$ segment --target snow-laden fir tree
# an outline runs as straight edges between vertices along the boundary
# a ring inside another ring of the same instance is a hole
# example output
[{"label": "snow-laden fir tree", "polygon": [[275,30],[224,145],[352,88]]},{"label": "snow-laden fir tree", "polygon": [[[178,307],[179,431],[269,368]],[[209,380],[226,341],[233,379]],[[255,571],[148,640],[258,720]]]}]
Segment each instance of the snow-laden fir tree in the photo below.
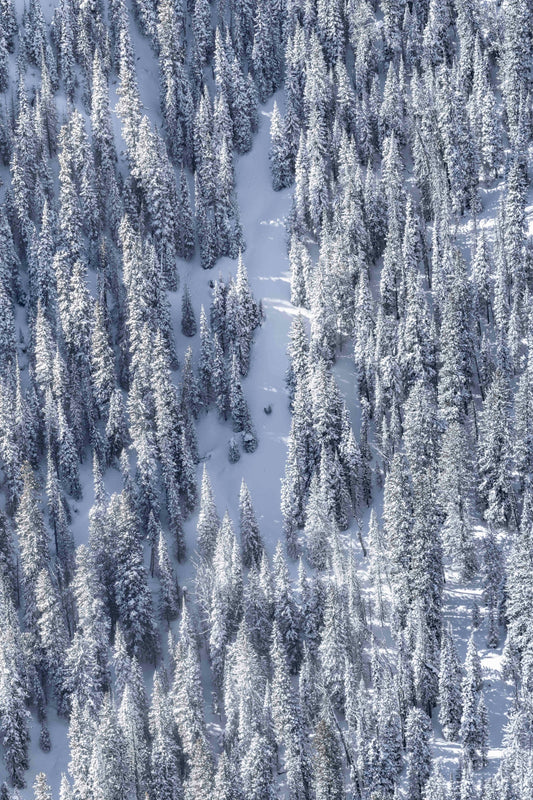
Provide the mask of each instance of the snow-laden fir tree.
[{"label": "snow-laden fir tree", "polygon": [[461,723],[462,709],[461,670],[451,628],[446,628],[443,632],[440,661],[439,680],[439,693],[438,697],[439,709],[439,721],[442,727],[443,733],[446,738],[453,741],[457,739]]},{"label": "snow-laden fir tree", "polygon": [[430,720],[422,709],[414,708],[409,713],[406,722],[407,779],[410,793],[415,800],[421,800],[430,773],[431,757],[429,742],[429,736],[431,728]]},{"label": "snow-laden fir tree", "polygon": [[257,567],[259,566],[264,547],[252,502],[249,490],[243,478],[240,490],[239,501],[240,523],[239,523],[241,538],[242,558],[244,566],[249,568],[253,564]]}]

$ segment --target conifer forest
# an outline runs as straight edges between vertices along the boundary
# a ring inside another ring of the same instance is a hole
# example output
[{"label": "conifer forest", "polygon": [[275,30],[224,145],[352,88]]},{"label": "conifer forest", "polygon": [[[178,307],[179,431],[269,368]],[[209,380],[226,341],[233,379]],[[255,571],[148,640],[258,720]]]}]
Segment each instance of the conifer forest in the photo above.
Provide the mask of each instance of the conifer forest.
[{"label": "conifer forest", "polygon": [[533,800],[533,0],[0,0],[0,800]]}]

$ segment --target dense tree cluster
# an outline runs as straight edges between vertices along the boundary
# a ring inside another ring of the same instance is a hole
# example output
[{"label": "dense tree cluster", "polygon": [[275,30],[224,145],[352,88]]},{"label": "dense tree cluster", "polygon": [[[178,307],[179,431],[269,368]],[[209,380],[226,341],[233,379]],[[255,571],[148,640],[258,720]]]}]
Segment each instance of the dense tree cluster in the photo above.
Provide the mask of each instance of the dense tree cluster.
[{"label": "dense tree cluster", "polygon": [[[60,0],[46,16],[38,0],[19,9],[12,0],[0,0],[0,562],[0,743],[7,781],[0,796],[16,798],[28,779],[34,722],[42,751],[55,748],[49,721],[57,714],[67,720],[70,757],[59,791],[60,800],[270,800],[281,792],[290,800],[393,800],[530,800],[533,789],[533,482],[533,249],[527,226],[528,151],[533,133],[531,102],[532,11],[526,0],[481,3],[476,0],[93,0]],[[257,450],[259,442],[246,394],[254,335],[264,315],[250,288],[233,160],[251,149],[259,124],[259,106],[274,95],[269,156],[273,190],[292,189],[287,231],[291,302],[297,309],[290,329],[286,383],[291,422],[280,500],[283,522],[277,546],[265,541],[245,474],[240,488],[237,520],[220,511],[205,462],[201,481],[197,421],[210,412],[227,433],[229,463]],[[489,752],[489,722],[480,650],[503,646],[504,677],[514,688],[499,769],[477,792]],[[478,597],[463,658],[458,633],[448,622],[445,581],[466,584]],[[234,274],[212,278],[210,307],[201,305],[179,273],[212,268],[221,257],[236,260]],[[137,71],[141,52],[153,60],[159,84],[159,113],[148,115]],[[460,745],[460,769],[450,778],[431,757],[433,735]],[[73,514],[83,495],[92,497],[85,543],[74,541]],[[353,354],[356,385],[342,392],[335,361],[346,350]],[[494,228],[480,224],[490,191],[500,191]],[[32,787],[36,800],[52,800],[47,776],[40,771]],[[196,552],[186,553],[184,526],[195,513]],[[185,591],[180,564],[189,557],[194,565],[193,590]],[[116,492],[106,492],[107,470],[115,471]],[[83,483],[84,465],[92,464],[93,488]]]},{"label": "dense tree cluster", "polygon": [[[47,21],[37,0],[19,18],[10,0],[0,7],[0,153],[7,177],[0,206],[1,477],[6,509],[1,518],[2,678],[0,724],[7,775],[13,787],[25,786],[31,713],[41,725],[40,748],[51,748],[47,716],[51,707],[70,721],[71,763],[61,796],[137,796],[181,797],[183,778],[200,771],[210,748],[189,732],[189,765],[178,729],[186,720],[196,690],[198,720],[203,716],[198,689],[196,637],[183,609],[176,665],[162,665],[158,617],[169,626],[183,606],[174,563],[186,557],[182,521],[198,506],[196,419],[215,405],[222,420],[231,420],[236,454],[258,447],[242,381],[249,369],[254,331],[261,322],[261,309],[249,288],[235,186],[232,154],[249,150],[257,123],[257,86],[250,60],[255,28],[238,31],[236,10],[227,20],[223,10],[214,32],[208,3],[195,5],[190,36],[186,9],[178,3],[135,2],[132,15],[125,3],[59,3]],[[235,277],[215,281],[209,313],[197,308],[187,286],[182,287],[181,331],[199,344],[178,357],[169,293],[179,291],[178,259],[190,260],[199,246],[203,268],[212,267],[220,255],[239,259]],[[148,38],[160,70],[162,128],[144,114],[135,67],[137,27]],[[76,549],[72,531],[72,502],[82,498],[81,462],[93,459],[94,500],[89,515],[88,543]],[[243,483],[241,525],[244,563],[260,565],[263,547],[249,492]],[[151,713],[141,666],[146,663],[159,665]],[[122,489],[108,497],[103,476],[109,466],[121,471]],[[109,87],[115,78],[124,151],[120,151]],[[50,796],[45,777],[39,775],[34,788],[38,798]],[[168,692],[184,712],[180,723],[168,710]],[[173,676],[181,670],[187,677],[187,695]],[[17,342],[15,319],[24,320]],[[216,82],[207,79],[214,64]]]},{"label": "dense tree cluster", "polygon": [[[303,310],[291,326],[287,381],[292,421],[281,500],[288,551],[328,577],[335,569],[335,544],[342,529],[359,526],[367,504],[384,500],[381,520],[372,509],[365,547],[376,619],[390,627],[396,653],[400,724],[409,798],[455,797],[438,771],[430,771],[429,717],[436,708],[444,737],[462,743],[461,798],[477,797],[475,770],[487,764],[488,718],[481,685],[479,659],[472,635],[463,669],[451,629],[446,626],[443,590],[446,571],[465,583],[481,577],[487,647],[499,647],[502,625],[507,625],[506,670],[519,696],[510,721],[508,745],[513,754],[490,784],[494,796],[526,797],[531,785],[531,750],[517,731],[532,720],[525,706],[524,667],[531,628],[527,606],[531,581],[528,542],[531,527],[529,446],[532,261],[526,222],[527,154],[531,136],[531,12],[525,2],[491,5],[488,18],[477,2],[290,3],[286,28],[284,97],[275,103],[271,121],[270,164],[274,191],[293,186],[288,232],[292,303]],[[358,382],[359,437],[357,441],[336,378],[335,358],[352,341]],[[488,238],[476,223],[494,181],[502,181],[495,235]],[[399,778],[393,773],[386,788],[375,782],[376,797],[391,796]],[[474,237],[465,243],[460,217],[472,217]],[[366,797],[364,786],[352,782],[354,796]],[[373,689],[381,695],[381,686],[372,678]]]}]

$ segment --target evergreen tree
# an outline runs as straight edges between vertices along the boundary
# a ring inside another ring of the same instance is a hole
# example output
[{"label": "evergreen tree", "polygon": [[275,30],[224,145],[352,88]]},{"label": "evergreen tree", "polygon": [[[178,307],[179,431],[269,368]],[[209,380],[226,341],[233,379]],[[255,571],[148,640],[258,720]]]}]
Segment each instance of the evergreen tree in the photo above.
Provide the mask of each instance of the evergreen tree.
[{"label": "evergreen tree", "polygon": [[452,422],[444,433],[440,455],[439,486],[442,506],[446,516],[443,527],[443,544],[445,551],[452,556],[453,562],[459,567],[463,580],[469,580],[475,573],[478,565],[472,533],[472,509],[473,486],[472,476],[473,468],[470,439],[464,425],[458,422]]},{"label": "evergreen tree", "polygon": [[200,315],[200,354],[198,366],[198,379],[200,398],[203,406],[207,409],[213,398],[214,392],[213,368],[214,354],[214,346],[210,328],[205,311],[202,305]]},{"label": "evergreen tree", "polygon": [[495,373],[484,402],[481,418],[478,461],[480,477],[479,491],[485,507],[485,517],[492,523],[498,525],[504,524],[510,520],[512,514],[515,514],[513,492],[510,480],[511,456],[510,446],[509,391],[508,382],[502,369],[498,368]]},{"label": "evergreen tree", "polygon": [[124,688],[118,713],[118,722],[124,737],[126,760],[130,767],[133,787],[137,796],[142,796],[147,788],[148,772],[148,750],[145,736],[143,714],[136,697],[132,685],[128,682]]},{"label": "evergreen tree", "polygon": [[306,508],[306,520],[304,529],[307,557],[311,566],[323,571],[327,566],[331,549],[331,541],[335,531],[335,527],[330,518],[322,487],[315,472],[311,480],[309,495]]},{"label": "evergreen tree", "polygon": [[131,500],[125,491],[111,499],[110,514],[115,520],[117,535],[115,559],[115,593],[119,617],[130,652],[134,655],[144,656],[150,659],[154,659],[157,651],[157,635],[154,622],[151,597],[149,591],[137,521],[131,504]]},{"label": "evergreen tree", "polygon": [[198,750],[198,759],[203,762],[207,757],[207,745],[204,738],[204,721],[202,689],[200,679],[200,667],[195,634],[187,607],[183,605],[180,627],[180,637],[174,652],[174,673],[171,694],[173,714],[182,743],[183,749],[188,758],[191,758],[194,750]]},{"label": "evergreen tree", "polygon": [[272,756],[267,737],[258,731],[252,737],[249,748],[241,763],[241,773],[243,789],[245,800],[270,800],[273,796]]},{"label": "evergreen tree", "polygon": [[114,355],[110,345],[107,331],[104,320],[104,313],[100,304],[96,303],[94,309],[95,313],[91,345],[91,374],[94,396],[100,415],[110,401],[115,385]]},{"label": "evergreen tree", "polygon": [[324,612],[324,625],[322,631],[320,644],[318,649],[323,683],[333,707],[342,708],[344,701],[344,690],[343,675],[337,666],[343,663],[347,652],[348,643],[345,622],[343,616],[340,602],[339,591],[331,586],[327,591]]},{"label": "evergreen tree", "polygon": [[278,542],[274,557],[274,618],[277,622],[282,641],[285,648],[290,670],[293,675],[297,672],[301,657],[301,648],[298,627],[298,616],[297,609],[289,579],[287,566],[280,542]]},{"label": "evergreen tree", "polygon": [[108,797],[112,800],[118,800],[134,788],[132,770],[132,766],[129,761],[124,736],[118,722],[116,712],[109,698],[105,696],[92,743],[92,752],[90,756],[90,764],[87,777],[90,790],[95,796]]},{"label": "evergreen tree", "polygon": [[463,701],[463,710],[460,729],[460,736],[465,757],[475,766],[480,763],[480,750],[483,746],[480,724],[482,719],[478,715],[479,693],[482,687],[481,668],[478,652],[475,646],[473,632],[468,645],[462,689]]},{"label": "evergreen tree", "polygon": [[237,356],[233,354],[229,392],[229,398],[230,408],[233,425],[234,432],[248,431],[251,423],[248,407],[243,391],[240,379]]},{"label": "evergreen tree", "polygon": [[531,39],[527,32],[530,13],[527,4],[519,0],[507,0],[504,9],[506,22],[504,30],[503,57],[503,88],[507,120],[510,132],[516,135],[519,119],[519,113],[520,95],[527,80],[529,57],[531,50]]},{"label": "evergreen tree", "polygon": [[449,796],[447,780],[445,780],[439,767],[434,764],[425,789],[425,795],[428,800],[446,800]]},{"label": "evergreen tree", "polygon": [[218,516],[213,496],[210,480],[205,466],[204,466],[202,478],[200,509],[197,526],[198,547],[201,554],[208,559],[212,558],[220,525],[220,520]]},{"label": "evergreen tree", "polygon": [[328,716],[324,714],[320,719],[315,729],[314,744],[315,755],[314,764],[314,780],[317,800],[340,800],[344,795],[344,790],[341,767],[341,752],[336,733]]},{"label": "evergreen tree", "polygon": [[251,499],[250,493],[243,479],[241,484],[239,501],[241,545],[243,565],[249,568],[253,565],[259,567],[264,547],[257,522]]},{"label": "evergreen tree", "polygon": [[162,618],[169,623],[171,619],[177,618],[178,612],[178,586],[170,558],[165,538],[163,533],[160,529],[157,547],[157,571],[160,583],[159,611]]},{"label": "evergreen tree", "polygon": [[215,776],[214,793],[215,800],[237,800],[241,795],[241,791],[237,784],[236,772],[235,767],[224,750],[219,757]]},{"label": "evergreen tree", "polygon": [[408,583],[408,570],[410,559],[410,548],[413,507],[413,501],[407,465],[404,456],[395,454],[391,465],[391,469],[386,478],[384,500],[384,515],[385,531],[389,553],[394,606],[400,619],[405,618],[409,595]]},{"label": "evergreen tree", "polygon": [[184,788],[184,794],[185,800],[208,800],[212,796],[214,781],[214,770],[213,759],[207,741],[203,736],[199,736],[196,740],[191,756],[191,766],[189,776]]},{"label": "evergreen tree", "polygon": [[502,553],[493,531],[490,529],[484,541],[482,573],[483,577],[483,599],[487,606],[488,625],[487,638],[488,647],[497,647],[499,642],[499,626],[502,620],[504,600],[505,580],[505,571]]},{"label": "evergreen tree", "polygon": [[374,510],[372,509],[369,524],[368,543],[370,554],[370,575],[376,594],[377,610],[382,625],[385,616],[384,597],[383,593],[385,581],[389,582],[387,564],[385,554],[385,544],[383,536],[383,532],[377,521]]},{"label": "evergreen tree", "polygon": [[488,713],[482,692],[481,692],[478,704],[477,713],[478,717],[479,739],[479,755],[481,766],[486,767],[488,763],[489,731],[489,726]]},{"label": "evergreen tree", "polygon": [[181,800],[182,790],[179,772],[179,761],[180,753],[178,744],[175,737],[171,710],[168,703],[168,695],[165,689],[165,675],[160,671],[155,672],[150,713],[150,732],[152,739],[150,758],[150,763],[152,780],[151,785],[155,800]]},{"label": "evergreen tree", "polygon": [[28,725],[28,710],[26,704],[28,693],[27,673],[22,648],[21,634],[12,602],[2,582],[1,604],[3,617],[5,622],[2,646],[0,650],[0,730],[2,738],[4,760],[6,771],[12,786],[22,789],[25,785],[24,771],[29,768],[28,749],[29,736]]},{"label": "evergreen tree", "polygon": [[41,772],[37,774],[33,787],[35,800],[51,800],[52,796],[51,790],[46,777],[45,773]]},{"label": "evergreen tree", "polygon": [[24,486],[16,516],[16,531],[19,539],[22,573],[22,587],[24,595],[24,612],[26,625],[31,630],[35,630],[37,612],[36,607],[36,592],[38,575],[42,570],[47,568],[50,560],[48,541],[48,536],[39,504],[36,481],[30,466],[26,465],[23,472]]},{"label": "evergreen tree", "polygon": [[53,585],[47,572],[44,568],[39,572],[35,588],[35,594],[37,614],[37,627],[39,638],[39,643],[43,653],[43,664],[49,683],[53,687],[58,703],[58,711],[64,711],[64,702],[62,694],[63,674],[63,668],[62,659],[68,643],[68,633],[60,604],[57,590]]},{"label": "evergreen tree", "polygon": [[446,738],[453,741],[458,737],[462,714],[461,671],[451,629],[447,628],[443,633],[439,675],[439,720]]},{"label": "evergreen tree", "polygon": [[393,792],[397,778],[403,767],[401,721],[396,706],[392,682],[387,680],[383,688],[384,692],[378,712],[377,723],[380,755],[379,753],[378,779],[382,792],[389,793]]},{"label": "evergreen tree", "polygon": [[293,179],[291,160],[290,143],[287,138],[284,125],[279,112],[278,107],[276,102],[274,102],[270,128],[271,144],[269,155],[272,178],[272,186],[276,192],[290,185]]},{"label": "evergreen tree", "polygon": [[420,800],[423,796],[424,789],[430,773],[431,756],[429,744],[429,736],[431,728],[429,718],[421,709],[413,708],[409,713],[406,723],[407,776],[408,785],[411,796],[416,800]]},{"label": "evergreen tree", "polygon": [[195,335],[197,331],[197,326],[188,286],[185,286],[182,299],[182,314],[181,327],[182,333],[186,336],[191,337]]}]

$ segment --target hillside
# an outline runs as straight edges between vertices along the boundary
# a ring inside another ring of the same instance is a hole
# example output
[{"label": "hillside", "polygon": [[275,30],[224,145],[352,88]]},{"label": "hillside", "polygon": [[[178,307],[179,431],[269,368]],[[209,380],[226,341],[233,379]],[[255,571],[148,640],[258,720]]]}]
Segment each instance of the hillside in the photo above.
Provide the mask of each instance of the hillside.
[{"label": "hillside", "polygon": [[533,792],[532,712],[533,593],[533,315],[532,189],[530,185],[532,13],[527,0],[413,0],[132,0],[0,0],[0,740],[2,800],[273,800],[530,800]]}]

